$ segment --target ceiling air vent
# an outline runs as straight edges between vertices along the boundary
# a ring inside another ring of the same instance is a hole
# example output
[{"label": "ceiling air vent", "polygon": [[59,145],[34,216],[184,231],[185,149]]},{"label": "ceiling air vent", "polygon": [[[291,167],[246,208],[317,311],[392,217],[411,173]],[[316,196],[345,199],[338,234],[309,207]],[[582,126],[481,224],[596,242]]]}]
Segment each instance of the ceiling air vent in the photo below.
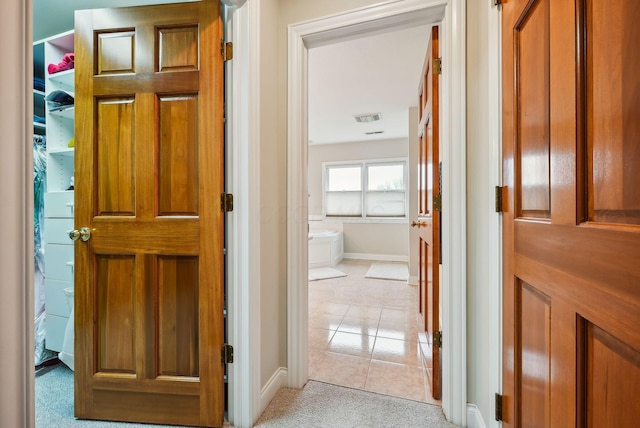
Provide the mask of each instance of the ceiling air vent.
[{"label": "ceiling air vent", "polygon": [[355,120],[359,123],[366,123],[381,120],[381,114],[379,113],[370,113],[366,114],[354,115]]},{"label": "ceiling air vent", "polygon": [[370,132],[365,132],[365,135],[372,135],[381,134],[385,132],[383,131],[372,131]]}]

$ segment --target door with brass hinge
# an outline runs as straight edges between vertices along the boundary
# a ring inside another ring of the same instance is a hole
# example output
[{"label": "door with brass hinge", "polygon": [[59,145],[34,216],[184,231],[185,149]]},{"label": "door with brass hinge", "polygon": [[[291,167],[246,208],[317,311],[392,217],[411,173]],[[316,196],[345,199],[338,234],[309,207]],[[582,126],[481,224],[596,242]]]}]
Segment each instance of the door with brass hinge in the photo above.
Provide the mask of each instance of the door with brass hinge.
[{"label": "door with brass hinge", "polygon": [[76,116],[75,213],[76,228],[90,228],[89,240],[75,242],[75,416],[82,418],[183,425],[222,426],[224,417],[224,359],[230,352],[224,346],[224,214],[219,201],[224,189],[223,59],[220,50],[222,30],[219,1],[207,0],[177,4],[77,11],[75,17]]},{"label": "door with brass hinge", "polygon": [[418,207],[417,220],[412,221],[411,225],[419,229],[419,307],[423,322],[423,328],[427,336],[426,364],[433,398],[440,399],[441,393],[441,385],[439,305],[439,288],[440,240],[441,195],[440,191],[439,130],[439,74],[442,70],[439,55],[438,26],[433,26],[431,33],[419,87],[420,128],[419,133],[419,156]]}]

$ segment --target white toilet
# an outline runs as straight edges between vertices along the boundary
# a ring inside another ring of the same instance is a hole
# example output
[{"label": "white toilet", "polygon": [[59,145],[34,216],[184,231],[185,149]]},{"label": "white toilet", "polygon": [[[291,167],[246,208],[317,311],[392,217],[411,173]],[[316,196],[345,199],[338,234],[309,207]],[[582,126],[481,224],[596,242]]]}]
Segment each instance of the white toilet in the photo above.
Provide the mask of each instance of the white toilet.
[{"label": "white toilet", "polygon": [[58,356],[59,359],[72,370],[74,370],[74,287],[65,288],[64,291],[70,310],[70,316],[67,324],[63,341],[62,349]]}]

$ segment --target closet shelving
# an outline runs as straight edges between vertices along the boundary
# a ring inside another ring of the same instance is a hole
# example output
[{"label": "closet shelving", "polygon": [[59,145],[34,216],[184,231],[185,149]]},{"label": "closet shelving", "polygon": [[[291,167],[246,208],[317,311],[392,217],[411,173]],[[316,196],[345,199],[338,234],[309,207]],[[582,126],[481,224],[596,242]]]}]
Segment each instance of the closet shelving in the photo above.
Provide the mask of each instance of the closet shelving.
[{"label": "closet shelving", "polygon": [[[44,42],[35,42],[33,49],[33,62],[34,66],[33,73],[34,78],[42,79],[44,79],[44,74],[45,70],[44,65]],[[45,118],[45,100],[44,102],[45,92],[36,88],[35,79],[34,79],[33,100],[33,113],[41,118]],[[46,130],[46,124],[36,121],[34,115],[33,125],[35,134],[45,134]]]},{"label": "closet shelving", "polygon": [[[74,228],[74,191],[69,189],[74,172],[74,148],[68,146],[74,135],[74,106],[58,111],[49,111],[45,103],[47,146],[47,190],[44,203],[45,267],[46,348],[58,352],[62,349],[65,330],[71,309],[68,304],[64,289],[73,287],[73,274],[74,252],[73,242],[68,238],[68,232]],[[44,60],[42,65],[45,81],[45,96],[57,90],[74,93],[74,69],[49,74],[47,68],[49,64],[58,64],[66,53],[74,52],[74,32],[70,31],[43,40]]]}]

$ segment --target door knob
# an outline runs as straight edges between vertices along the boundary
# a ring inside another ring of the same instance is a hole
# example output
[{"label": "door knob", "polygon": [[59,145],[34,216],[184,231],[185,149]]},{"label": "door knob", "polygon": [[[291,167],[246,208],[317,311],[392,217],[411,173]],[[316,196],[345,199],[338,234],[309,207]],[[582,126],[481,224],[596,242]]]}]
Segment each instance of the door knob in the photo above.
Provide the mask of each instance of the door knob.
[{"label": "door knob", "polygon": [[411,223],[411,227],[426,227],[427,225],[427,223],[423,221],[412,221]]},{"label": "door knob", "polygon": [[90,239],[91,233],[90,229],[87,227],[83,227],[78,230],[73,230],[69,232],[69,236],[71,240],[76,241],[79,239],[84,242],[88,241]]}]

